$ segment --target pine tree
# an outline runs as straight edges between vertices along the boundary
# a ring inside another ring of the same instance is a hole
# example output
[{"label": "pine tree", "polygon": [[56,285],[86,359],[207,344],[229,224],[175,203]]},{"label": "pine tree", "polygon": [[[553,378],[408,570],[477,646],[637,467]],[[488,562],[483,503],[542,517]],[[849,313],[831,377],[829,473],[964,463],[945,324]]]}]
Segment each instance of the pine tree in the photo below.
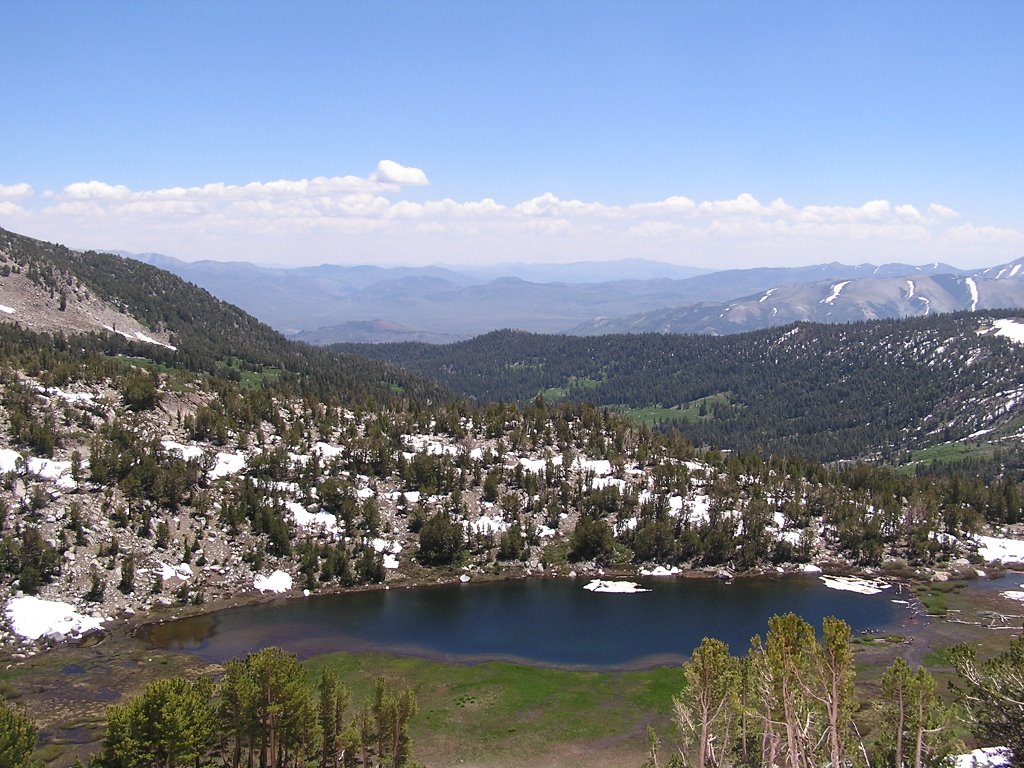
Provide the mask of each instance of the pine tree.
[{"label": "pine tree", "polygon": [[36,745],[38,730],[28,717],[20,710],[0,696],[0,765],[4,768],[29,768],[31,755]]}]

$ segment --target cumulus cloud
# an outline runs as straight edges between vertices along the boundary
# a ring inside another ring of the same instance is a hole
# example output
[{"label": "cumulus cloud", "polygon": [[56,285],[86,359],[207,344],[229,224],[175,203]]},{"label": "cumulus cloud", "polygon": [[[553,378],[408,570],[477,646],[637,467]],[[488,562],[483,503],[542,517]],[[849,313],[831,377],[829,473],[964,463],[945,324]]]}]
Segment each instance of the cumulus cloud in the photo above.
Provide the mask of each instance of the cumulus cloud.
[{"label": "cumulus cloud", "polygon": [[950,219],[959,217],[959,213],[948,207],[934,203],[929,205],[927,212],[930,217]]},{"label": "cumulus cloud", "polygon": [[0,200],[0,215],[9,216],[23,215],[27,212],[23,208],[12,202],[8,201]]},{"label": "cumulus cloud", "polygon": [[112,185],[96,180],[85,182],[78,182],[67,185],[63,191],[63,197],[71,199],[115,200],[126,199],[131,196],[131,190],[125,185]]},{"label": "cumulus cloud", "polygon": [[430,184],[423,169],[404,166],[392,160],[381,160],[378,164],[377,169],[371,178],[376,181],[403,186],[420,186]]},{"label": "cumulus cloud", "polygon": [[22,182],[17,184],[7,185],[0,184],[0,199],[17,199],[31,196],[33,192],[32,186],[27,183]]},{"label": "cumulus cloud", "polygon": [[725,199],[700,200],[681,195],[617,204],[563,197],[549,191],[520,201],[458,200],[448,197],[406,199],[403,188],[430,184],[425,171],[384,159],[366,176],[350,175],[143,189],[97,180],[75,182],[37,196],[27,183],[0,187],[0,213],[34,225],[27,233],[84,246],[163,252],[183,258],[248,259],[285,263],[295,254],[310,264],[334,260],[403,263],[494,259],[543,260],[592,259],[644,256],[718,267],[765,263],[808,263],[855,258],[961,262],[959,256],[990,264],[1018,257],[1024,238],[1018,230],[964,222],[954,210],[934,203],[922,208],[901,201],[871,200],[855,205],[812,204],[797,207],[780,198],[765,203],[746,191]]}]

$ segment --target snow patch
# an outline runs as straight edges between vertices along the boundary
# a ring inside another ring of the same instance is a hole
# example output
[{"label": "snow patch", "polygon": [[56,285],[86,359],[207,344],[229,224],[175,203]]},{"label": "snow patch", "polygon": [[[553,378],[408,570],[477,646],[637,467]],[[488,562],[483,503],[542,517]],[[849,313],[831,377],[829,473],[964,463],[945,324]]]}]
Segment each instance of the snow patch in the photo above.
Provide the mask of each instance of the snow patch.
[{"label": "snow patch", "polygon": [[611,462],[607,460],[590,460],[578,457],[575,462],[574,466],[579,470],[583,472],[592,471],[596,476],[601,477],[611,474],[612,470]]},{"label": "snow patch", "polygon": [[482,515],[478,520],[472,523],[472,527],[475,532],[483,534],[496,533],[507,531],[509,526],[500,516],[494,516]]},{"label": "snow patch", "polygon": [[178,578],[186,581],[192,577],[193,573],[190,565],[185,563],[174,566],[160,562],[159,567],[159,574],[164,581],[173,578]]},{"label": "snow patch", "polygon": [[317,442],[314,447],[314,451],[322,457],[328,459],[340,456],[346,452],[344,447],[335,446],[322,442]]},{"label": "snow patch", "polygon": [[992,327],[995,335],[1004,337],[1015,343],[1024,343],[1024,322],[1017,319],[1006,318],[997,320],[993,323]]},{"label": "snow patch", "polygon": [[636,582],[620,581],[593,580],[584,586],[584,589],[594,592],[630,594],[642,592],[648,592],[652,590],[641,587]]},{"label": "snow patch", "polygon": [[8,314],[15,314],[15,309],[6,305],[0,304],[0,312]]},{"label": "snow patch", "polygon": [[240,453],[230,453],[218,452],[214,466],[208,474],[211,479],[218,479],[239,473],[246,466],[246,459],[244,454]]},{"label": "snow patch", "polygon": [[678,574],[682,571],[676,566],[667,567],[659,565],[651,569],[640,569],[640,575],[645,576],[654,576],[658,577],[667,576],[673,576]]},{"label": "snow patch", "polygon": [[45,636],[59,638],[70,634],[77,636],[89,631],[101,628],[102,620],[77,613],[71,605],[65,602],[44,600],[34,596],[22,596],[10,600],[4,612],[14,633],[21,637],[35,640]]},{"label": "snow patch", "polygon": [[402,551],[402,545],[396,541],[389,541],[382,538],[374,538],[371,543],[372,548],[378,553],[383,552],[396,554]]},{"label": "snow patch", "polygon": [[139,331],[131,333],[123,331],[118,331],[110,326],[104,325],[103,327],[107,330],[117,334],[131,341],[137,341],[157,345],[171,350],[176,351],[177,347],[157,340]]},{"label": "snow patch", "polygon": [[36,388],[39,393],[51,397],[57,397],[69,403],[95,402],[96,397],[93,393],[87,392],[68,392],[57,387],[44,387],[40,386]]},{"label": "snow patch", "polygon": [[839,296],[845,286],[852,282],[848,280],[834,284],[831,288],[832,294],[818,303],[832,305]]},{"label": "snow patch", "polygon": [[978,288],[973,278],[967,277],[965,281],[970,292],[971,296],[971,302],[970,311],[975,311],[979,300],[979,293]]},{"label": "snow patch", "polygon": [[259,575],[254,578],[253,587],[261,592],[267,592],[282,593],[288,591],[292,586],[292,577],[286,572],[280,570],[276,570],[268,576]]},{"label": "snow patch", "polygon": [[1010,765],[1010,757],[1009,750],[1004,747],[983,747],[964,754],[957,755],[952,757],[952,768],[995,768]]},{"label": "snow patch", "polygon": [[309,512],[302,504],[292,501],[286,501],[285,505],[297,525],[308,530],[322,530],[336,536],[339,532],[337,518],[333,513],[323,512]]},{"label": "snow patch", "polygon": [[905,298],[908,300],[914,297],[915,293],[915,285],[913,280],[906,280],[908,288],[908,293]]},{"label": "snow patch", "polygon": [[979,535],[974,538],[978,544],[978,554],[988,562],[994,561],[1015,562],[1024,562],[1024,540],[1020,540]]},{"label": "snow patch", "polygon": [[6,448],[0,449],[0,472],[6,473],[18,471],[18,465],[24,463],[24,460],[20,453],[12,449]]},{"label": "snow patch", "polygon": [[176,455],[185,461],[198,460],[203,457],[203,449],[199,446],[183,444],[170,439],[162,439],[161,444],[165,451]]},{"label": "snow patch", "polygon": [[838,590],[855,592],[860,594],[871,595],[878,594],[892,585],[879,580],[866,579],[852,576],[824,576],[818,576],[824,583],[827,588]]}]

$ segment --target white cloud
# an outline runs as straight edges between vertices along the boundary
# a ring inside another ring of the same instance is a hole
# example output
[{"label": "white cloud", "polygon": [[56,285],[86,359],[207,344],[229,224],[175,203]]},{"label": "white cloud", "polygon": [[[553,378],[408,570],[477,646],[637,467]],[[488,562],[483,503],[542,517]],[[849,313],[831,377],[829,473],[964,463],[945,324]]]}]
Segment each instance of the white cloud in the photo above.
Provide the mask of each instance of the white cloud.
[{"label": "white cloud", "polygon": [[521,201],[434,199],[406,199],[402,187],[429,183],[424,171],[383,159],[372,174],[198,185],[136,190],[97,180],[71,183],[62,189],[35,194],[27,184],[1,187],[6,198],[27,197],[18,204],[0,199],[0,215],[15,216],[26,233],[86,247],[110,247],[141,251],[159,251],[183,258],[242,259],[281,263],[298,253],[306,263],[329,261],[396,263],[495,259],[540,260],[598,259],[632,256],[678,260],[711,267],[741,266],[752,262],[789,264],[851,259],[922,261],[972,259],[975,265],[998,263],[1020,256],[1024,236],[1016,229],[963,222],[953,209],[934,203],[925,208],[878,198],[859,205],[791,205],[779,197],[766,204],[748,192],[723,200],[698,200],[677,194],[661,200],[609,204],[594,200],[564,199],[550,191]]},{"label": "white cloud", "polygon": [[951,208],[937,204],[930,204],[927,211],[929,217],[938,218],[958,218],[960,214]]},{"label": "white cloud", "polygon": [[1024,245],[1024,234],[1015,229],[990,226],[977,226],[967,223],[949,230],[946,234],[949,239],[975,243],[999,241],[1013,242]]},{"label": "white cloud", "polygon": [[14,203],[9,201],[0,201],[0,215],[7,216],[12,216],[23,215],[26,213],[25,209]]},{"label": "white cloud", "polygon": [[734,199],[719,201],[708,201],[701,203],[698,207],[698,212],[702,214],[719,215],[761,215],[767,211],[754,196],[748,193],[742,193]]},{"label": "white cloud", "polygon": [[86,199],[109,200],[126,199],[131,196],[131,190],[125,185],[112,185],[99,181],[93,180],[86,182],[77,182],[64,187],[63,196],[70,199]]},{"label": "white cloud", "polygon": [[685,230],[682,224],[663,221],[646,220],[635,226],[626,229],[624,234],[631,237],[654,238],[661,238],[677,234]]},{"label": "white cloud", "polygon": [[418,168],[404,166],[392,160],[381,160],[378,164],[376,172],[371,178],[376,181],[404,186],[420,186],[430,184],[424,171]]},{"label": "white cloud", "polygon": [[32,186],[25,182],[11,185],[4,185],[0,184],[0,199],[17,199],[31,196],[33,192]]}]

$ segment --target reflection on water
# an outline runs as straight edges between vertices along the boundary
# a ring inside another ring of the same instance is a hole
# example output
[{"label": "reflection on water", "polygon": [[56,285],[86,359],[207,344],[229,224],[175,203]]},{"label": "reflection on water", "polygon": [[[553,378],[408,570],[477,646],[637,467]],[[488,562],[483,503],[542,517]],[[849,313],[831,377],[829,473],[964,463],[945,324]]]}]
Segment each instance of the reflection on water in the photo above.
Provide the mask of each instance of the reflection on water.
[{"label": "reflection on water", "polygon": [[893,589],[873,596],[830,590],[813,577],[743,578],[731,584],[705,579],[641,579],[651,591],[635,594],[603,594],[583,590],[583,580],[536,579],[357,592],[247,606],[153,626],[147,638],[160,648],[195,652],[213,661],[224,661],[273,644],[304,657],[337,650],[376,651],[463,661],[501,658],[555,666],[618,668],[676,663],[709,635],[727,641],[735,652],[743,654],[753,634],[765,634],[769,616],[793,611],[818,627],[822,618],[831,614],[847,621],[855,631],[889,628],[912,619],[907,606],[892,603]]},{"label": "reflection on water", "polygon": [[209,636],[213,633],[216,623],[215,614],[205,614],[182,620],[166,622],[146,626],[146,638],[155,645],[162,648],[175,648],[186,649],[198,646]]}]

